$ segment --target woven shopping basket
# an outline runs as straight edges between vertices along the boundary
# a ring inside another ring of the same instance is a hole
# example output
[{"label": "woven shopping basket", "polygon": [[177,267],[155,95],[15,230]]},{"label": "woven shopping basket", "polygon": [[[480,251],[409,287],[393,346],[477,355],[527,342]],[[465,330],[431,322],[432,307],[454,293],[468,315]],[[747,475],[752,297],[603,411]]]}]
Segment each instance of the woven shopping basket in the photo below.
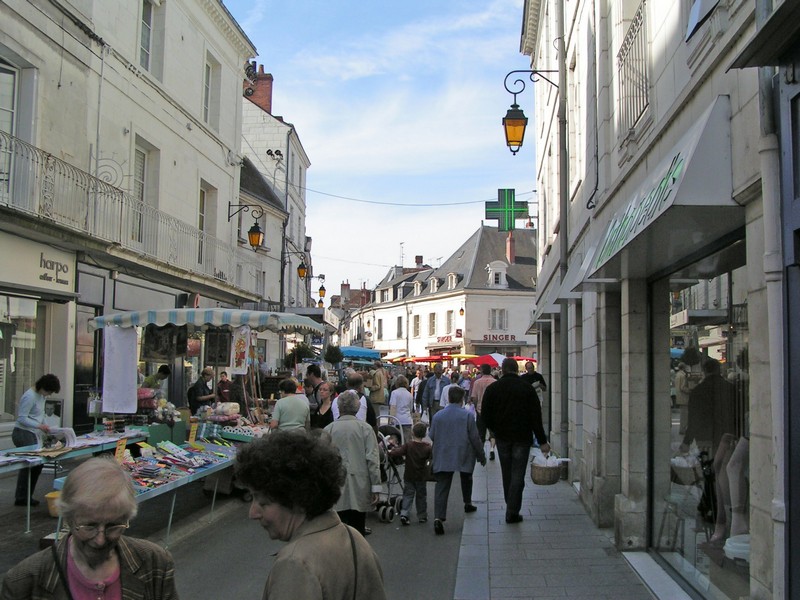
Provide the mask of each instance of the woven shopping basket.
[{"label": "woven shopping basket", "polygon": [[[562,469],[560,464],[556,466],[545,466],[537,465],[531,462],[530,467],[530,474],[532,482],[537,485],[552,485],[558,482],[561,477]],[[551,456],[557,456],[555,453],[551,452]]]}]

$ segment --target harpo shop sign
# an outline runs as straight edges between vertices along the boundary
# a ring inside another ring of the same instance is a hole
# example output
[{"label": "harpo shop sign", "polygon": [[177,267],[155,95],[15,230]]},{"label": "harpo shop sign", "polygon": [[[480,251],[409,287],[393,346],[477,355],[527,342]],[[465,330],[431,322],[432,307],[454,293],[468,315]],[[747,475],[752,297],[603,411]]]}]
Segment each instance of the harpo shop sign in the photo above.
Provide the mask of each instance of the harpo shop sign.
[{"label": "harpo shop sign", "polygon": [[0,232],[0,247],[13,248],[13,252],[0,252],[0,280],[22,288],[45,289],[61,292],[73,292],[75,283],[75,255],[50,246]]}]

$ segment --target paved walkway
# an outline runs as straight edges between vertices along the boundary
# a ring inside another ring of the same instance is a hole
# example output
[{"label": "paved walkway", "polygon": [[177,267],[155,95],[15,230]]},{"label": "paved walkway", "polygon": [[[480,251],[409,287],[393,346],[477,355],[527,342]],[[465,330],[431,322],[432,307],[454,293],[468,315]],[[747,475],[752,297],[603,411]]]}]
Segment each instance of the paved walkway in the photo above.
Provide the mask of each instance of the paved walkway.
[{"label": "paved walkway", "polygon": [[479,510],[464,520],[454,600],[496,600],[508,598],[563,599],[614,599],[649,600],[655,597],[613,545],[613,530],[596,528],[580,502],[574,488],[564,481],[550,486],[536,486],[527,480],[523,500],[523,523],[510,525],[505,523],[505,511],[499,462],[487,462],[487,469],[476,466],[473,498]]}]

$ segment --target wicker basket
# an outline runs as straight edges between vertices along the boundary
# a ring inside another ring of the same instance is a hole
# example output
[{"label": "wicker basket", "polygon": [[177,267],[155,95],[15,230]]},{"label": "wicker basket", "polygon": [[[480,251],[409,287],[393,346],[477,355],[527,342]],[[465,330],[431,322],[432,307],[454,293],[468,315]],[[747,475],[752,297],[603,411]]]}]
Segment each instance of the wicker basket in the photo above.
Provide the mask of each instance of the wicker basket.
[{"label": "wicker basket", "polygon": [[562,471],[561,465],[555,466],[542,466],[531,463],[530,468],[530,474],[533,483],[537,485],[552,485],[556,483],[560,480]]}]

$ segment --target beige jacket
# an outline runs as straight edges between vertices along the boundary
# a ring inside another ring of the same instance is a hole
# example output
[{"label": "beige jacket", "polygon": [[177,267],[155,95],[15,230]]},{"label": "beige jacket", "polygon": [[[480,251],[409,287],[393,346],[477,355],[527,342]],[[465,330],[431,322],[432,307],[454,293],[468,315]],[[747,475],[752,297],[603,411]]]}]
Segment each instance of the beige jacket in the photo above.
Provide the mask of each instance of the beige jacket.
[{"label": "beige jacket", "polygon": [[[386,594],[384,588],[382,570],[377,556],[361,534],[342,523],[335,512],[329,511],[301,525],[284,548],[280,550],[268,577],[262,600],[350,600],[354,598],[366,600],[385,600]],[[354,566],[353,553],[354,546],[356,559]],[[359,577],[355,581],[356,571]]]}]

